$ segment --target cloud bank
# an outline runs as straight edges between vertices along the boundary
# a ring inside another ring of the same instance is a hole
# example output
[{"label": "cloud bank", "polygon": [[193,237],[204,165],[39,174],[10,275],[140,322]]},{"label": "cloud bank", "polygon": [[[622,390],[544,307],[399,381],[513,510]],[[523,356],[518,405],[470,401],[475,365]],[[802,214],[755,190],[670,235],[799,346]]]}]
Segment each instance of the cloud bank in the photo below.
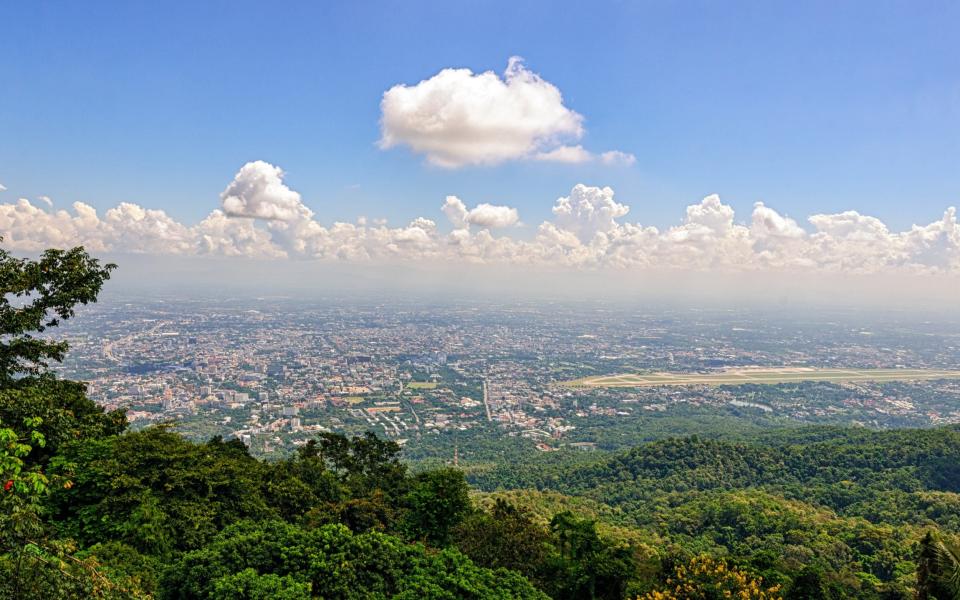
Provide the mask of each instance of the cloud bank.
[{"label": "cloud bank", "polygon": [[496,231],[519,225],[520,213],[513,207],[481,203],[471,208],[452,195],[438,209],[448,223],[441,226],[431,218],[420,217],[399,228],[376,222],[320,224],[299,194],[284,183],[282,170],[261,160],[244,165],[221,195],[221,206],[195,225],[182,224],[163,212],[125,202],[101,214],[87,203],[75,202],[70,210],[42,206],[21,198],[17,202],[0,204],[0,233],[7,248],[26,251],[83,245],[93,252],[191,256],[231,256],[272,259],[310,259],[333,261],[477,264],[586,269],[601,268],[730,272],[771,271],[842,273],[919,273],[960,275],[960,226],[955,208],[948,208],[940,219],[902,231],[891,231],[881,220],[853,211],[809,216],[805,226],[758,202],[747,221],[737,222],[733,209],[714,194],[688,207],[678,224],[663,230],[627,220],[632,208],[615,198],[614,189],[580,184],[554,202],[551,217],[523,239]]},{"label": "cloud bank", "polygon": [[502,78],[491,71],[477,74],[468,69],[444,69],[434,76],[415,85],[396,85],[384,93],[381,103],[381,149],[407,146],[415,153],[424,155],[429,163],[448,169],[472,165],[493,165],[512,160],[533,160],[566,163],[600,162],[604,164],[633,164],[633,155],[614,150],[595,155],[578,144],[570,146],[584,136],[583,116],[565,106],[559,89],[526,68],[519,57],[511,57]]}]

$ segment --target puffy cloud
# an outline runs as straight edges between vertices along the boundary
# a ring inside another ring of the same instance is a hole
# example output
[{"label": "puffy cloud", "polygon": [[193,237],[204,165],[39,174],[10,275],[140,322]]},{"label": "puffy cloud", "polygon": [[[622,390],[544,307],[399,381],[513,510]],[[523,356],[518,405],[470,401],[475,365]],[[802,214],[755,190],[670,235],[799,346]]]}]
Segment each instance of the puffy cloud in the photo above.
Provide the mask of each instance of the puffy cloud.
[{"label": "puffy cloud", "polygon": [[681,225],[669,229],[664,236],[671,247],[671,258],[673,263],[679,265],[688,265],[695,268],[722,268],[730,265],[749,264],[751,251],[748,228],[734,224],[734,212],[731,206],[722,203],[718,195],[709,195],[698,204],[687,206],[685,219]]},{"label": "puffy cloud", "polygon": [[4,244],[16,248],[28,251],[35,251],[50,247],[70,247],[81,243],[96,251],[102,251],[106,249],[102,241],[103,236],[100,230],[100,221],[92,207],[80,202],[73,203],[74,214],[62,210],[49,213],[34,205],[24,198],[20,198],[15,204],[0,204],[0,234],[4,239]]},{"label": "puffy cloud", "polygon": [[2,184],[0,184],[0,192],[6,191],[8,189]]},{"label": "puffy cloud", "polygon": [[810,236],[810,244],[807,249],[808,255],[822,266],[834,270],[858,272],[872,272],[883,269],[904,269],[923,272],[960,271],[960,225],[957,220],[956,209],[952,207],[946,210],[941,220],[923,226],[915,225],[908,231],[897,233],[891,232],[883,222],[873,217],[862,215],[855,211],[832,214],[819,214],[808,218],[817,231]]},{"label": "puffy cloud", "polygon": [[766,206],[761,202],[756,202],[753,210],[749,234],[756,260],[761,265],[776,265],[811,266],[803,252],[804,246],[807,235],[806,231],[793,220]]},{"label": "puffy cloud", "polygon": [[609,232],[617,227],[616,219],[625,216],[629,211],[629,206],[613,201],[614,191],[608,187],[600,188],[577,184],[571,191],[570,196],[559,198],[552,210],[555,216],[557,226],[576,235],[581,241],[590,241],[596,234]]},{"label": "puffy cloud", "polygon": [[876,218],[859,214],[855,211],[847,211],[836,214],[819,214],[809,217],[809,221],[817,230],[811,237],[808,253],[824,266],[832,270],[861,272],[874,270],[878,266],[902,264],[904,258],[899,240],[891,233],[883,222]]},{"label": "puffy cloud", "polygon": [[722,204],[719,196],[714,194],[706,197],[698,204],[688,206],[686,210],[686,216],[682,230],[697,232],[701,232],[712,235],[723,235],[733,227],[734,212],[731,206]]},{"label": "puffy cloud", "polygon": [[752,237],[758,240],[776,239],[781,240],[793,240],[803,238],[807,233],[793,219],[781,215],[774,210],[765,206],[762,202],[757,202],[754,206],[754,210],[752,215],[751,232]]},{"label": "puffy cloud", "polygon": [[455,196],[447,196],[444,205],[440,208],[444,214],[453,225],[455,229],[460,229],[468,227],[467,218],[469,212],[462,200]]},{"label": "puffy cloud", "polygon": [[[422,216],[401,227],[390,227],[382,220],[359,219],[354,223],[320,224],[295,192],[284,184],[281,170],[264,162],[246,164],[223,194],[224,209],[215,209],[197,225],[184,225],[164,212],[125,202],[102,213],[79,201],[68,210],[45,209],[25,199],[0,204],[0,233],[7,247],[28,251],[85,244],[92,252],[112,252],[358,261],[438,261],[580,268],[614,267],[627,269],[760,270],[801,270],[848,273],[904,272],[960,275],[960,226],[955,208],[946,209],[941,219],[900,232],[891,231],[881,220],[852,211],[809,216],[809,231],[792,219],[761,203],[755,204],[748,224],[738,224],[733,209],[714,194],[688,207],[679,223],[663,230],[626,221],[630,207],[615,200],[612,188],[578,185],[554,203],[552,218],[540,224],[531,240],[493,234],[494,230],[519,223],[516,208],[481,203],[470,209],[458,197],[448,196],[440,210],[454,227],[448,234],[440,231],[435,221]],[[257,218],[234,218],[226,210],[228,202],[235,213]]]},{"label": "puffy cloud", "polygon": [[[519,57],[511,57],[502,78],[492,71],[476,74],[468,69],[446,69],[415,85],[396,85],[384,93],[381,103],[381,138],[378,145],[384,149],[407,145],[415,153],[425,155],[429,163],[442,167],[455,168],[470,165],[495,165],[509,160],[526,159],[572,163],[592,161],[594,156],[579,145],[567,146],[564,142],[580,140],[584,132],[582,116],[564,105],[562,95],[558,88],[526,68]],[[601,155],[601,162],[617,162],[629,155],[614,151]]]},{"label": "puffy cloud", "polygon": [[471,210],[467,209],[465,204],[455,196],[448,196],[441,210],[456,229],[468,228],[470,224],[489,229],[509,227],[515,225],[519,222],[519,214],[516,208],[505,206],[493,205],[486,203],[481,203]]},{"label": "puffy cloud", "polygon": [[313,212],[302,203],[300,194],[287,187],[283,181],[283,172],[280,168],[263,161],[247,162],[238,172],[233,180],[221,194],[221,202],[224,213],[230,216],[255,218],[267,220],[292,220],[312,217]]},{"label": "puffy cloud", "polygon": [[901,234],[907,253],[910,265],[949,271],[960,271],[960,225],[955,207],[950,207],[945,211],[941,220],[925,226],[913,226],[910,231]]},{"label": "puffy cloud", "polygon": [[274,243],[269,232],[255,226],[255,222],[250,219],[238,219],[229,217],[222,210],[214,210],[191,231],[197,253],[206,255],[281,258],[289,255]]},{"label": "puffy cloud", "polygon": [[38,200],[46,204],[49,208],[53,208],[53,202],[51,198],[47,196],[43,195],[37,197]]},{"label": "puffy cloud", "polygon": [[497,205],[493,205],[486,203],[481,203],[468,213],[466,220],[470,224],[489,229],[509,227],[517,224],[519,220],[519,215],[517,209],[512,207]]},{"label": "puffy cloud", "polygon": [[832,214],[819,214],[811,216],[809,220],[819,232],[831,237],[870,242],[874,242],[886,238],[890,233],[885,224],[877,218],[862,215],[855,211],[847,211],[842,213]]},{"label": "puffy cloud", "polygon": [[101,219],[94,208],[82,202],[76,202],[72,205],[73,213],[63,210],[48,212],[21,198],[17,203],[0,205],[0,227],[6,242],[17,248],[34,251],[50,246],[65,247],[82,244],[95,251],[125,250],[160,254],[171,253],[187,253],[193,250],[190,229],[174,220],[161,210],[148,210],[128,202],[108,210]]},{"label": "puffy cloud", "polygon": [[176,221],[161,210],[145,209],[135,204],[125,202],[106,211],[100,223],[102,243],[111,245],[116,248],[125,248],[134,247],[140,252],[155,254],[170,252],[179,254],[190,253],[193,249],[193,238],[190,228]]}]

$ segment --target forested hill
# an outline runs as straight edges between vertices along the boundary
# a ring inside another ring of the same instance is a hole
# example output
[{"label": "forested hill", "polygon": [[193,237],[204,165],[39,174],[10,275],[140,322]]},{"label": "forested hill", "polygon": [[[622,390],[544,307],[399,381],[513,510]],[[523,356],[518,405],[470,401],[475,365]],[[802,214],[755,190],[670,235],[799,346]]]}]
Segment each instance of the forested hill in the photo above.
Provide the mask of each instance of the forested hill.
[{"label": "forested hill", "polygon": [[504,465],[472,476],[475,484],[484,489],[509,488],[551,489],[567,493],[582,494],[618,504],[634,499],[643,499],[665,491],[675,492],[762,487],[809,499],[813,493],[825,505],[838,509],[846,508],[858,500],[843,490],[914,493],[960,491],[960,428],[951,426],[926,430],[875,431],[857,428],[809,427],[767,431],[746,442],[699,438],[695,436],[667,439],[643,444],[625,452],[602,456],[593,462],[531,461],[518,465]]},{"label": "forested hill", "polygon": [[771,582],[780,583],[788,597],[801,598],[797,581],[813,581],[826,597],[912,597],[924,536],[933,531],[949,538],[960,530],[960,431],[953,426],[935,429],[884,431],[819,427],[767,431],[746,442],[684,437],[650,442],[621,453],[600,456],[585,464],[580,456],[567,462],[553,455],[519,465],[506,465],[470,475],[472,482],[495,498],[505,498],[536,511],[539,505],[570,506],[579,514],[590,515],[609,527],[611,535],[628,536],[631,530],[659,558],[671,553],[722,556]]}]

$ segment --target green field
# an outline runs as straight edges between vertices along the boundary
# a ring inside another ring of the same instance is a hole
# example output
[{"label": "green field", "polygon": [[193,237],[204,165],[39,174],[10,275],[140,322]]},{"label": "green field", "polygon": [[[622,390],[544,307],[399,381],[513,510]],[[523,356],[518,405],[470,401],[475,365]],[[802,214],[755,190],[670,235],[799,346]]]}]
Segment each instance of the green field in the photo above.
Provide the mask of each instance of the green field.
[{"label": "green field", "polygon": [[712,385],[773,384],[812,381],[835,382],[871,382],[949,379],[960,379],[960,371],[947,370],[897,369],[833,369],[796,367],[766,368],[751,367],[716,371],[708,373],[675,373],[619,374],[588,377],[561,383],[568,387],[638,387],[696,385]]},{"label": "green field", "polygon": [[438,387],[438,383],[434,382],[414,382],[405,383],[405,387],[409,389],[434,389]]}]

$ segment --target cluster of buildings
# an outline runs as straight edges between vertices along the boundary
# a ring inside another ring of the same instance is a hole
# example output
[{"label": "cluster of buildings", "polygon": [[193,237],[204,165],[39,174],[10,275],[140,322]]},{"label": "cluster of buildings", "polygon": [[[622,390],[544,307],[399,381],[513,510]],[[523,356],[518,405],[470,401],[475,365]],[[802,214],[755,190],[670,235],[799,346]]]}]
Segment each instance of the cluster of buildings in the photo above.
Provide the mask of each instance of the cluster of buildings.
[{"label": "cluster of buildings", "polygon": [[959,363],[955,337],[932,345],[927,332],[886,328],[882,334],[859,324],[840,329],[801,321],[789,326],[751,314],[637,310],[580,306],[488,306],[467,303],[438,305],[335,302],[308,304],[277,299],[238,302],[147,302],[102,304],[83,311],[67,330],[71,348],[63,374],[89,382],[89,395],[106,407],[126,409],[133,427],[171,420],[188,435],[238,437],[256,451],[266,453],[288,449],[325,430],[355,432],[370,430],[400,441],[431,434],[487,427],[531,439],[539,447],[555,448],[592,417],[630,419],[681,404],[726,406],[772,412],[802,419],[836,415],[836,411],[947,421],[959,416],[914,390],[897,393],[877,386],[853,386],[835,398],[836,385],[823,397],[770,387],[770,397],[743,397],[725,388],[660,388],[641,390],[573,390],[558,383],[582,376],[643,370],[692,372],[748,365],[788,365],[868,367],[951,367]]}]

